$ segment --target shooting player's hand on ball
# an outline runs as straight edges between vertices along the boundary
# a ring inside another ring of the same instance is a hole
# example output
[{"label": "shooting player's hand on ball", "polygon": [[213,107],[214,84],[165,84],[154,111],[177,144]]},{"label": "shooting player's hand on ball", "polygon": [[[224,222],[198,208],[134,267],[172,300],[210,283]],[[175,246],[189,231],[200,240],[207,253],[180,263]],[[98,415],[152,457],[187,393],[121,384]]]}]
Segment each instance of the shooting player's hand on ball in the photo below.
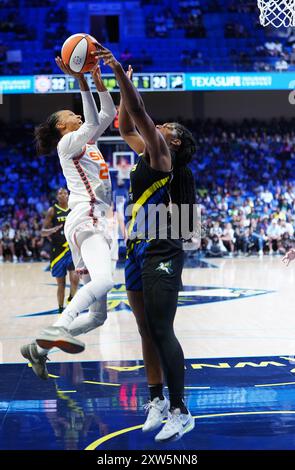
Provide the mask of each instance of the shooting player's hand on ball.
[{"label": "shooting player's hand on ball", "polygon": [[73,72],[68,65],[65,64],[61,58],[62,57],[57,57],[56,56],[55,61],[57,65],[63,73],[67,74],[71,76],[72,76],[78,80],[80,80],[84,78],[84,74],[82,73]]},{"label": "shooting player's hand on ball", "polygon": [[94,51],[90,53],[104,62],[102,63],[109,66],[113,69],[120,64],[116,59],[111,51],[100,44],[98,44],[98,48],[97,51]]}]

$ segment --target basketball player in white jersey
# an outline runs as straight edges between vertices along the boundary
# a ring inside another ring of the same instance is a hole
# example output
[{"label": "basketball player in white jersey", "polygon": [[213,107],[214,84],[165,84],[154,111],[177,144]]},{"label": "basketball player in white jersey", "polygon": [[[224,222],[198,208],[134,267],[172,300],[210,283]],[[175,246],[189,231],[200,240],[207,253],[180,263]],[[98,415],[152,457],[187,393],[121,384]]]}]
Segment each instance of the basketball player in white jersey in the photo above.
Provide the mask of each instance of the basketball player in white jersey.
[{"label": "basketball player in white jersey", "polygon": [[[37,149],[39,154],[49,154],[56,148],[70,194],[69,201],[70,213],[66,221],[64,231],[71,250],[75,267],[78,272],[84,285],[77,293],[54,324],[37,336],[34,342],[21,348],[22,355],[31,362],[33,370],[39,378],[48,379],[48,373],[46,365],[47,352],[55,346],[68,353],[77,353],[83,351],[85,347],[84,343],[73,337],[87,332],[103,324],[106,318],[106,295],[113,285],[112,275],[111,254],[112,235],[107,217],[111,204],[111,184],[108,167],[96,145],[96,141],[115,118],[116,109],[109,93],[103,84],[98,65],[91,73],[100,98],[101,108],[99,114],[94,99],[83,74],[72,72],[58,56],[56,63],[64,73],[74,76],[79,82],[82,98],[85,122],[83,123],[80,116],[68,110],[59,111],[53,114],[42,124],[35,131]],[[79,316],[85,309],[89,309],[88,313]]]}]

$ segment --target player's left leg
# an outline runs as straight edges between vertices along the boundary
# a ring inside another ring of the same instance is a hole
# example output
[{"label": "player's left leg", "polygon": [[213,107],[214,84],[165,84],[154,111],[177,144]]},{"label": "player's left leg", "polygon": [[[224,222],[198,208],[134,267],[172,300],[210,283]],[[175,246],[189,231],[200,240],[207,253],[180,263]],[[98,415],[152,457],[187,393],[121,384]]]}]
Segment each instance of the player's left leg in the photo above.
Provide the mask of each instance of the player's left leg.
[{"label": "player's left leg", "polygon": [[106,295],[112,286],[113,282],[112,278],[110,249],[107,241],[102,234],[96,233],[84,239],[81,244],[81,254],[86,268],[90,275],[90,281],[81,288],[66,308],[60,318],[55,322],[53,326],[44,330],[36,339],[38,346],[43,349],[39,352],[45,354],[47,350],[53,347],[57,347],[66,352],[74,354],[84,350],[85,344],[73,337],[69,331],[71,323],[77,318],[79,314]]},{"label": "player's left leg", "polygon": [[[73,322],[70,324],[69,331],[72,336],[76,336],[87,333],[93,330],[98,327],[103,325],[107,318],[107,295],[104,295],[90,306],[88,312],[75,318]],[[117,261],[118,257],[112,245],[111,254],[112,276],[114,276]],[[91,278],[89,274],[84,274],[81,276],[81,280],[84,285],[90,282]]]},{"label": "player's left leg", "polygon": [[[87,333],[98,327],[103,325],[107,317],[107,295],[104,295],[90,306],[88,312],[75,318],[71,324],[70,323],[69,331],[72,336],[76,336]],[[81,280],[84,285],[91,281],[90,274],[85,274],[81,276]]]},{"label": "player's left leg", "polygon": [[166,377],[169,391],[170,405],[170,411],[167,422],[159,433],[155,436],[156,441],[167,441],[171,439],[178,439],[186,432],[190,431],[194,426],[194,420],[184,404],[184,357],[182,348],[175,334],[173,325],[177,308],[178,294],[181,281],[181,276],[183,264],[183,251],[172,248],[169,257],[162,261],[160,256],[147,256],[145,259],[142,276],[145,314],[153,340],[158,350]]},{"label": "player's left leg", "polygon": [[70,302],[76,293],[79,285],[79,277],[78,273],[74,270],[69,270],[70,288],[70,294],[67,300],[67,303]]},{"label": "player's left leg", "polygon": [[66,283],[66,277],[64,276],[62,277],[56,277],[57,287],[57,297],[59,313],[61,314],[63,310],[64,306],[65,289]]}]

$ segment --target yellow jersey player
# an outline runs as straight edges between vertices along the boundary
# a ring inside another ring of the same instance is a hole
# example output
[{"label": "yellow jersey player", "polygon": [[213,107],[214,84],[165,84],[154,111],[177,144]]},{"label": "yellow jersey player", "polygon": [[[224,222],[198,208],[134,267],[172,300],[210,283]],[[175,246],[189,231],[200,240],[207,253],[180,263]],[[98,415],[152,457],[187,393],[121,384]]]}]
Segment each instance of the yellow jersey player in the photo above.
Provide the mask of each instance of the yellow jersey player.
[{"label": "yellow jersey player", "polygon": [[52,276],[56,278],[57,286],[57,291],[58,309],[60,314],[62,313],[64,306],[66,279],[67,272],[69,272],[70,284],[70,294],[66,302],[70,302],[77,290],[79,282],[79,277],[75,270],[69,245],[64,234],[64,225],[67,217],[70,211],[68,207],[68,191],[64,188],[59,188],[56,194],[57,203],[49,208],[43,224],[41,235],[44,237],[49,237],[51,241],[51,247],[50,268]]}]

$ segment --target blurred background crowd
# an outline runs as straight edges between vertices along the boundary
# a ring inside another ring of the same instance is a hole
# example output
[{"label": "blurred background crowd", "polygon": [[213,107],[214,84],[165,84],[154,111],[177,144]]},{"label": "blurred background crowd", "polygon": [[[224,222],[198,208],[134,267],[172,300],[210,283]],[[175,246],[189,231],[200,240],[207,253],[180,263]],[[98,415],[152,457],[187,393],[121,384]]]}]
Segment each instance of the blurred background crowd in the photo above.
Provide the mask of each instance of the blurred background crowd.
[{"label": "blurred background crowd", "polygon": [[[295,179],[290,177],[295,159],[295,120],[275,120],[266,123],[259,121],[247,121],[231,124],[224,121],[208,121],[183,122],[194,132],[197,143],[197,151],[191,166],[195,177],[197,202],[201,206],[202,223],[204,230],[200,254],[208,256],[268,255],[285,253],[294,243],[295,213]],[[55,202],[56,189],[66,185],[57,156],[47,157],[36,157],[33,145],[33,123],[29,122],[10,125],[1,124],[4,138],[0,145],[0,155],[2,170],[0,177],[0,260],[18,261],[47,259],[49,255],[49,241],[41,237],[42,222],[49,207]],[[128,172],[122,176],[117,170],[112,172],[113,192],[114,200],[121,200],[121,211],[128,196]],[[106,160],[112,165],[112,149],[105,145],[103,151]]]},{"label": "blurred background crowd", "polygon": [[277,71],[294,70],[295,58],[295,37],[293,28],[261,28],[259,24],[259,14],[256,0],[130,0],[124,5],[117,5],[112,15],[105,13],[105,8],[97,2],[95,8],[76,0],[1,0],[0,38],[0,75],[6,75],[59,73],[51,56],[59,54],[61,45],[68,36],[85,29],[85,17],[90,26],[90,31],[95,37],[113,50],[124,64],[132,63],[137,71],[246,71]]}]

